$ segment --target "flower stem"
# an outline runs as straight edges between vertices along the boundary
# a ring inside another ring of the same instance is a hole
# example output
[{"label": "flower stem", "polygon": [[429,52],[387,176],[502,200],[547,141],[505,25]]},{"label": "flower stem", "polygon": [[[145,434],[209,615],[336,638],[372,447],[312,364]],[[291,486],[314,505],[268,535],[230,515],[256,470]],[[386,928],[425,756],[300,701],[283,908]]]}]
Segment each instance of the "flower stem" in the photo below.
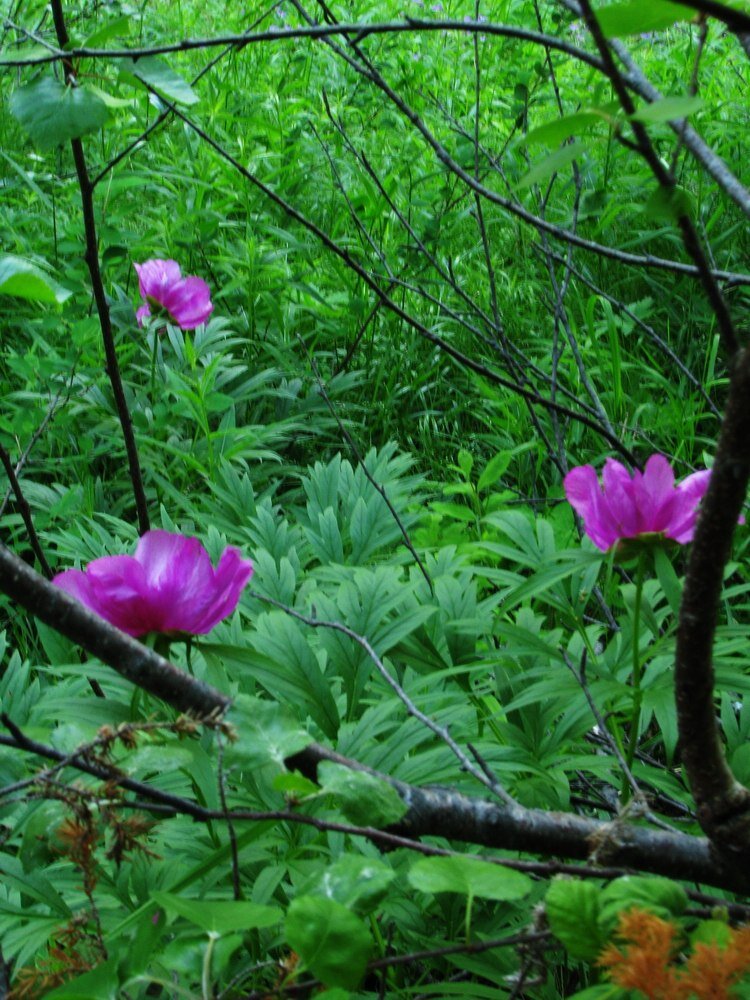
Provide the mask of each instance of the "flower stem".
[{"label": "flower stem", "polygon": [[[633,612],[632,652],[632,676],[633,702],[627,754],[627,765],[631,770],[637,746],[640,723],[642,699],[641,681],[642,677],[642,666],[640,656],[640,622],[645,564],[645,553],[639,553],[636,575],[636,585]],[[630,791],[628,783],[624,780],[622,797],[626,802]]]},{"label": "flower stem", "polygon": [[158,338],[156,329],[152,326],[151,332],[153,339],[153,345],[151,361],[150,384],[150,396],[152,408],[154,404],[155,382],[155,372],[157,356]]}]

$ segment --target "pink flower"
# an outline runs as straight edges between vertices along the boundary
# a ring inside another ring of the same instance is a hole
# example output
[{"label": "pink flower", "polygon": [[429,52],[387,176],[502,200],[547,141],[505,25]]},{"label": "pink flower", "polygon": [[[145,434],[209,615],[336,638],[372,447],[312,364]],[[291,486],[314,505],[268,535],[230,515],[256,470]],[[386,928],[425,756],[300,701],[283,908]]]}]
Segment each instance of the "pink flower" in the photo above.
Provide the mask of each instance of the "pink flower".
[{"label": "pink flower", "polygon": [[231,546],[225,549],[215,569],[206,550],[198,539],[162,530],[150,530],[139,541],[134,556],[123,555],[102,557],[89,563],[85,570],[70,569],[55,576],[53,583],[124,632],[137,637],[149,632],[205,634],[236,609],[241,591],[254,572],[252,562],[242,558],[239,550]]},{"label": "pink flower", "polygon": [[600,487],[594,468],[589,465],[573,468],[563,480],[566,497],[574,509],[583,519],[585,532],[599,549],[606,551],[623,539],[630,539],[649,534],[657,534],[683,544],[692,540],[698,513],[698,506],[708,487],[710,471],[696,472],[677,484],[668,460],[658,453],[648,459],[643,473],[636,471],[631,475],[622,464],[612,459],[606,459]]},{"label": "pink flower", "polygon": [[153,259],[134,265],[139,277],[139,288],[144,304],[137,309],[136,315],[139,325],[143,325],[144,319],[151,315],[151,305],[155,306],[166,311],[174,322],[183,330],[191,330],[207,321],[213,310],[209,287],[201,278],[193,276],[182,277],[179,265],[173,260]]}]

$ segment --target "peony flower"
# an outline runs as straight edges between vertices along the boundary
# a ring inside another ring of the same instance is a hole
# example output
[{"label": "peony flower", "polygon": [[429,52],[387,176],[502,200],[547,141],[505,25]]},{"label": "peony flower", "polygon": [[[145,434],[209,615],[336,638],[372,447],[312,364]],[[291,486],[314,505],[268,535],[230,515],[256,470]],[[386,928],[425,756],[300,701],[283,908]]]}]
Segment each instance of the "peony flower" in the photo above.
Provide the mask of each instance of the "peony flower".
[{"label": "peony flower", "polygon": [[201,278],[193,276],[182,277],[179,265],[173,260],[153,259],[134,265],[139,277],[139,291],[145,303],[136,310],[136,317],[139,325],[143,325],[144,319],[151,315],[151,305],[167,312],[172,320],[183,330],[191,330],[207,321],[213,310],[209,287]]},{"label": "peony flower", "polygon": [[622,464],[612,459],[606,459],[600,487],[594,467],[587,465],[573,468],[564,479],[565,494],[572,507],[583,519],[585,532],[599,549],[605,551],[624,539],[632,539],[651,534],[659,535],[681,544],[692,541],[698,512],[698,506],[708,487],[710,471],[696,472],[677,484],[667,458],[658,454],[648,458],[644,472],[635,471],[632,476]]},{"label": "peony flower", "polygon": [[122,555],[102,557],[89,563],[85,570],[69,569],[55,576],[52,582],[122,631],[137,637],[149,632],[205,634],[236,609],[241,591],[253,573],[252,561],[242,558],[239,550],[231,545],[225,549],[215,569],[206,550],[197,538],[160,530],[150,530],[140,538],[134,556]]}]

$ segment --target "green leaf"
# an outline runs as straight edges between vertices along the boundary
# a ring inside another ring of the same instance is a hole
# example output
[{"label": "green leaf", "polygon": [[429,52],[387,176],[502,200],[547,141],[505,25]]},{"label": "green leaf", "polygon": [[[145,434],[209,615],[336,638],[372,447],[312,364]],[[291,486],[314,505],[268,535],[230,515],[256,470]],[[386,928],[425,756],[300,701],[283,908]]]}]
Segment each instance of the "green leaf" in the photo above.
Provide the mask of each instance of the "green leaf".
[{"label": "green leaf", "polygon": [[277,775],[272,782],[272,787],[286,796],[292,799],[297,800],[320,793],[320,789],[316,784],[297,772],[284,772]]},{"label": "green leaf", "polygon": [[583,146],[576,141],[557,150],[536,163],[532,167],[516,184],[517,191],[523,190],[539,182],[548,178],[554,173],[563,169],[570,164],[573,160],[582,156],[584,152]]},{"label": "green leaf", "polygon": [[332,900],[308,895],[297,897],[290,905],[286,920],[286,934],[289,945],[300,957],[306,966],[324,985],[333,987],[356,988],[363,976],[372,948],[372,941],[366,925],[356,916],[339,903]]},{"label": "green leaf", "polygon": [[675,615],[679,614],[682,597],[682,586],[672,563],[664,549],[657,547],[654,551],[655,569],[658,580],[670,606],[671,610]]},{"label": "green leaf", "polygon": [[601,889],[593,883],[575,879],[555,879],[549,889],[545,901],[545,909],[551,931],[562,943],[572,958],[590,962],[594,961],[606,942],[606,936],[602,934],[598,923],[600,904]]},{"label": "green leaf", "polygon": [[58,988],[43,994],[51,1000],[116,1000],[120,993],[119,989],[118,960],[113,957],[92,970],[71,980]]},{"label": "green leaf", "polygon": [[4,50],[0,50],[0,65],[15,63],[34,62],[40,58],[49,57],[50,51],[47,46],[39,45],[34,44],[21,50],[13,48]]},{"label": "green leaf", "polygon": [[634,907],[642,909],[668,920],[682,914],[688,902],[686,893],[680,885],[666,878],[654,876],[624,876],[613,881],[601,891],[600,902],[599,925],[605,933],[610,934],[616,926],[620,913]]},{"label": "green leaf", "polygon": [[10,97],[11,112],[32,139],[41,149],[50,149],[63,143],[99,130],[109,118],[109,110],[101,98],[83,86],[77,87],[67,86],[48,76],[18,89]]},{"label": "green leaf", "polygon": [[473,897],[503,901],[515,900],[525,897],[531,890],[533,883],[529,877],[517,871],[477,859],[457,856],[453,857],[437,857],[420,859],[409,871],[408,880],[413,887],[423,892],[434,893],[448,892]]},{"label": "green leaf", "polygon": [[285,758],[299,751],[312,742],[312,737],[301,728],[288,709],[276,703],[244,695],[238,695],[235,699],[227,720],[235,727],[237,738],[228,748],[227,756],[232,759],[238,759],[244,766],[255,767],[273,762],[284,767]]},{"label": "green leaf", "polygon": [[696,96],[675,96],[667,97],[643,106],[630,116],[632,120],[653,124],[682,119],[700,110],[704,105],[703,99]]},{"label": "green leaf", "polygon": [[224,934],[236,931],[244,931],[272,926],[280,922],[283,916],[282,911],[277,907],[268,906],[242,901],[216,901],[200,899],[192,899],[166,892],[152,891],[151,899],[169,913],[180,916],[206,931]]},{"label": "green leaf", "polygon": [[151,87],[160,94],[175,103],[189,106],[199,102],[199,97],[183,77],[177,73],[161,58],[154,56],[150,56],[137,59],[121,59],[120,66],[122,72],[130,74]]},{"label": "green leaf", "polygon": [[629,2],[617,3],[596,11],[596,16],[602,30],[607,38],[632,34],[640,34],[658,30],[668,27],[680,20],[689,20],[695,16],[695,11],[684,6],[664,0],[629,0]]},{"label": "green leaf", "polygon": [[85,38],[82,47],[87,48],[97,48],[113,38],[122,37],[129,35],[131,26],[133,19],[131,16],[121,16],[101,26]]},{"label": "green leaf", "polygon": [[387,894],[389,885],[395,877],[395,871],[376,859],[364,857],[360,855],[341,855],[332,866],[315,874],[304,888],[305,893],[309,895],[320,896],[333,900],[363,916],[372,912]]},{"label": "green leaf", "polygon": [[525,137],[524,141],[529,146],[544,144],[550,146],[558,146],[561,142],[570,137],[579,135],[594,126],[603,124],[610,125],[614,120],[615,106],[610,109],[591,109],[570,114],[537,127],[529,132]]},{"label": "green leaf", "polygon": [[335,796],[338,804],[349,821],[360,826],[384,827],[397,822],[404,816],[408,809],[396,790],[384,780],[363,771],[353,770],[337,763],[326,761],[320,765],[318,771],[319,779],[324,791]]},{"label": "green leaf", "polygon": [[494,485],[497,481],[507,470],[510,464],[512,457],[512,452],[508,451],[501,451],[494,456],[487,464],[481,474],[477,483],[477,490],[480,491]]},{"label": "green leaf", "polygon": [[0,259],[0,293],[38,302],[60,304],[73,294],[53,280],[45,271],[26,259],[12,255],[3,255]]},{"label": "green leaf", "polygon": [[659,186],[650,195],[644,207],[646,214],[654,219],[675,222],[682,216],[693,218],[695,214],[695,207],[692,197],[685,188],[677,186],[673,188]]}]

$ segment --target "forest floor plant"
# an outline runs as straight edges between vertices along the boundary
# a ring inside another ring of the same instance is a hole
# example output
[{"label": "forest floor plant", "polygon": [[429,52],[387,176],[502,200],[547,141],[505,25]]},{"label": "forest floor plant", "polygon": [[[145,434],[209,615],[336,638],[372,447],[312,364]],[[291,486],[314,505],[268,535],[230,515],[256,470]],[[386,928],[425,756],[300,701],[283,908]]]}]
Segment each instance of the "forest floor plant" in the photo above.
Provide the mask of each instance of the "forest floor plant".
[{"label": "forest floor plant", "polygon": [[750,471],[749,196],[745,165],[750,14],[745,3],[559,0],[279,2],[250,10],[242,5],[0,0],[0,318],[0,999],[441,997],[605,1000],[750,997],[750,721],[747,652],[750,592],[742,514]]}]

